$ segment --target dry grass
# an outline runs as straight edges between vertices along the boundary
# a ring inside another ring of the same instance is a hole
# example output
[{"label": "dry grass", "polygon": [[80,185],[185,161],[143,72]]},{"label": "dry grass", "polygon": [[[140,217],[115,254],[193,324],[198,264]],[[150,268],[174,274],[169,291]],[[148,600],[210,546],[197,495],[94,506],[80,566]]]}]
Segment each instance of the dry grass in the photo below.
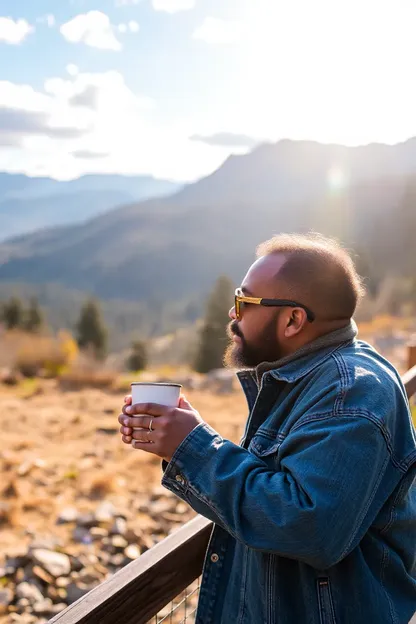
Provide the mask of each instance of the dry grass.
[{"label": "dry grass", "polygon": [[79,390],[87,388],[101,389],[104,390],[106,389],[111,390],[117,382],[118,377],[118,373],[114,371],[102,370],[84,366],[79,366],[81,367],[71,369],[59,376],[60,387],[65,390]]}]

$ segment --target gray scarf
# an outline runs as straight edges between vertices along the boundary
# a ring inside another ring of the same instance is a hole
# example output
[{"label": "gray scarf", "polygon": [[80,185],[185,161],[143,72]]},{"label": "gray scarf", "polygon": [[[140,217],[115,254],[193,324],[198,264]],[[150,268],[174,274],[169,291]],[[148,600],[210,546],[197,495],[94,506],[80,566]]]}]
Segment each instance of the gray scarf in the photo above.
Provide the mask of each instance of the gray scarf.
[{"label": "gray scarf", "polygon": [[283,357],[274,362],[264,362],[258,365],[254,370],[258,383],[260,384],[263,374],[267,371],[279,368],[288,363],[315,352],[333,346],[337,346],[354,339],[358,333],[358,329],[355,322],[352,318],[346,326],[321,336],[311,342],[304,345],[293,353]]}]

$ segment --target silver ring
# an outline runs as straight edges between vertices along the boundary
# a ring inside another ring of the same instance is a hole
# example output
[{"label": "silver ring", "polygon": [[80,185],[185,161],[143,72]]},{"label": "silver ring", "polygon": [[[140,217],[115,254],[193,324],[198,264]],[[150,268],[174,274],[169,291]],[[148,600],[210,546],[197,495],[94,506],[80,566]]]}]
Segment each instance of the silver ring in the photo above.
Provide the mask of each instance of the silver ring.
[{"label": "silver ring", "polygon": [[151,418],[149,426],[149,432],[151,432],[155,430],[152,428],[153,418]]}]

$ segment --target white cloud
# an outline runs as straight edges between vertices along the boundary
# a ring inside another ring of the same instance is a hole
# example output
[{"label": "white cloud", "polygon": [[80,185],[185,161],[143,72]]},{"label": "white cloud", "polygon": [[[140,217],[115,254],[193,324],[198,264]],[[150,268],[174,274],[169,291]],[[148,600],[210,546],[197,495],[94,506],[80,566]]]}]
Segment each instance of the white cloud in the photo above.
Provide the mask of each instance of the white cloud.
[{"label": "white cloud", "polygon": [[54,15],[52,14],[48,14],[41,17],[37,18],[36,22],[40,24],[46,24],[49,28],[53,28],[56,24],[56,20]]},{"label": "white cloud", "polygon": [[222,20],[214,17],[206,17],[202,25],[195,30],[192,38],[202,40],[210,44],[228,44],[233,43],[241,39],[246,32],[246,28],[242,23]]},{"label": "white cloud", "polygon": [[139,4],[140,0],[115,0],[115,5],[116,7],[120,7]]},{"label": "white cloud", "polygon": [[194,8],[195,4],[195,0],[152,0],[152,4],[155,11],[164,11],[170,13],[174,13],[179,11],[190,10]]},{"label": "white cloud", "polygon": [[135,33],[139,32],[140,27],[138,23],[134,20],[130,20],[127,24],[125,23],[119,23],[118,28],[119,32],[124,34],[124,33],[128,32]]},{"label": "white cloud", "polygon": [[109,18],[106,14],[99,11],[90,11],[87,13],[78,15],[74,18],[61,26],[60,31],[66,40],[72,43],[78,43],[82,42],[86,45],[94,48],[118,51],[122,48],[121,44],[117,39],[112,25]]},{"label": "white cloud", "polygon": [[77,65],[71,63],[67,65],[66,68],[67,73],[71,76],[75,76],[79,73],[79,69]]},{"label": "white cloud", "polygon": [[29,24],[25,19],[14,20],[8,17],[0,17],[0,42],[17,45],[24,41],[28,35],[34,31],[34,27]]},{"label": "white cloud", "polygon": [[130,21],[129,21],[128,25],[130,32],[135,33],[137,33],[139,30],[139,25],[136,21],[132,20]]},{"label": "white cloud", "polygon": [[43,90],[36,90],[29,86],[0,82],[0,143],[3,147],[0,151],[0,170],[23,172],[30,175],[48,175],[60,179],[68,179],[87,173],[106,173],[147,174],[181,180],[192,179],[213,171],[229,152],[224,148],[206,145],[187,139],[196,129],[187,124],[155,124],[152,100],[131,91],[120,72],[83,73],[70,66],[65,78],[57,77],[46,80]]}]

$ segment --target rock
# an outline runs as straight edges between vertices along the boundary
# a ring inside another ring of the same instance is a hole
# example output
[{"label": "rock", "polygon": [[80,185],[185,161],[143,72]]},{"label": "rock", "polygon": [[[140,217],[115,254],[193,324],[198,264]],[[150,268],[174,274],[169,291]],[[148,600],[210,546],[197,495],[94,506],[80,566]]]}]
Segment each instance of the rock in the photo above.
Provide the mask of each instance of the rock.
[{"label": "rock", "polygon": [[114,554],[116,555],[111,556],[110,561],[111,565],[117,568],[122,568],[125,564],[125,558],[124,554],[120,553]]},{"label": "rock", "polygon": [[18,611],[22,613],[23,612],[30,610],[30,601],[26,598],[22,598],[17,601],[16,606],[18,609]]},{"label": "rock", "polygon": [[46,570],[50,574],[54,577],[64,576],[69,574],[71,569],[69,557],[65,554],[43,549],[36,549],[32,551],[32,556],[33,560]]},{"label": "rock", "polygon": [[67,507],[62,510],[59,515],[57,520],[57,524],[62,524],[76,522],[78,519],[80,515],[77,509],[73,507]]},{"label": "rock", "polygon": [[10,503],[4,502],[0,502],[0,525],[3,524],[8,524],[10,520],[10,518],[12,511],[12,506]]},{"label": "rock", "polygon": [[102,523],[111,522],[116,515],[116,510],[114,506],[111,502],[104,501],[96,508],[94,515],[95,519],[98,523]]},{"label": "rock", "polygon": [[64,544],[61,538],[51,535],[45,536],[37,536],[32,542],[30,546],[31,551],[38,549],[42,549],[50,551],[53,551],[57,548],[63,548]]},{"label": "rock", "polygon": [[90,513],[86,513],[82,514],[79,514],[77,520],[77,525],[82,527],[89,528],[95,526],[97,522],[94,514]]},{"label": "rock", "polygon": [[110,530],[110,534],[113,535],[117,534],[122,536],[125,537],[127,532],[127,523],[125,519],[120,517],[117,517],[114,522]]},{"label": "rock", "polygon": [[7,588],[4,588],[0,589],[0,613],[2,609],[3,608],[8,607],[12,601],[13,601],[14,597],[12,590],[6,587]]},{"label": "rock", "polygon": [[0,383],[11,386],[15,386],[19,384],[23,379],[23,375],[19,372],[15,370],[7,369],[3,369],[0,373]]},{"label": "rock", "polygon": [[125,548],[124,553],[127,558],[131,560],[134,560],[138,558],[141,554],[141,552],[139,548],[136,544],[132,544]]},{"label": "rock", "polygon": [[166,512],[174,512],[176,507],[176,501],[173,499],[165,498],[161,498],[153,503],[150,508],[152,516],[158,516],[162,515]]},{"label": "rock", "polygon": [[37,565],[36,565],[32,567],[32,572],[35,576],[48,585],[49,585],[53,584],[54,580],[52,576],[46,572],[43,568]]},{"label": "rock", "polygon": [[92,527],[90,530],[90,534],[93,541],[96,541],[101,540],[106,537],[108,537],[109,533],[108,530],[102,527]]},{"label": "rock", "polygon": [[28,475],[33,468],[35,463],[31,460],[29,460],[24,462],[19,466],[17,470],[17,474],[20,476],[24,476]]},{"label": "rock", "polygon": [[81,557],[72,556],[70,557],[71,569],[74,572],[78,572],[83,569],[84,565],[83,561],[82,561]]},{"label": "rock", "polygon": [[66,587],[66,591],[67,595],[66,601],[68,605],[72,604],[85,595],[90,591],[88,587],[82,586],[75,583],[72,583]]},{"label": "rock", "polygon": [[77,526],[74,530],[72,534],[73,540],[77,542],[85,544],[89,544],[92,543],[93,539],[88,529],[83,527]]},{"label": "rock", "polygon": [[37,603],[33,606],[33,612],[38,615],[47,615],[51,614],[51,611],[53,606],[52,601],[48,598],[44,598],[43,600]]},{"label": "rock", "polygon": [[128,545],[128,543],[126,539],[120,535],[115,535],[111,537],[110,542],[112,546],[113,546],[115,550],[124,550]]},{"label": "rock", "polygon": [[87,585],[91,585],[96,584],[100,582],[102,578],[102,574],[99,573],[95,568],[91,566],[82,570],[80,573],[79,580]]},{"label": "rock", "polygon": [[2,497],[7,498],[17,498],[19,495],[16,485],[14,481],[10,481],[7,486],[6,486],[2,492]]},{"label": "rock", "polygon": [[71,582],[71,580],[67,577],[58,577],[55,582],[57,587],[60,588],[66,588]]},{"label": "rock", "polygon": [[40,591],[35,585],[28,582],[21,582],[16,587],[16,596],[19,600],[23,598],[28,600],[30,604],[34,604],[43,601],[44,597]]},{"label": "rock", "polygon": [[100,427],[96,429],[97,433],[101,433],[107,435],[115,435],[119,433],[119,428],[117,427]]}]

